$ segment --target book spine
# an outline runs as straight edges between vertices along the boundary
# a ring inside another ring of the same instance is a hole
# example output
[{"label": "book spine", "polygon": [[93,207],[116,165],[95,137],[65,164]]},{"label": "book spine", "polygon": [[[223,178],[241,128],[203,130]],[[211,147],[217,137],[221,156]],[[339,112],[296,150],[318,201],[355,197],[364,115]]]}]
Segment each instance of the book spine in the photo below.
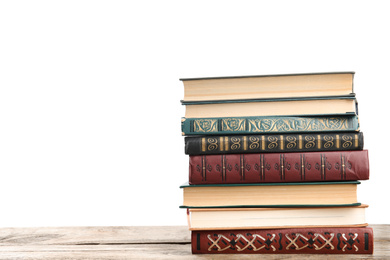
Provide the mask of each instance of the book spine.
[{"label": "book spine", "polygon": [[269,135],[254,135],[198,136],[189,136],[185,137],[185,154],[194,155],[219,154],[246,153],[277,152],[298,152],[321,151],[358,150],[362,150],[364,145],[363,132],[337,132],[335,133],[313,133]]},{"label": "book spine", "polygon": [[359,150],[361,151],[327,152],[282,153],[262,153],[240,154],[202,155],[189,155],[189,184],[228,184],[251,183],[304,182],[339,181],[366,180],[369,179],[369,159],[367,150]]},{"label": "book spine", "polygon": [[373,230],[369,227],[341,228],[320,228],[315,228],[276,229],[252,230],[230,230],[208,231],[192,231],[191,238],[192,253],[195,254],[373,254]]},{"label": "book spine", "polygon": [[276,117],[248,117],[216,118],[182,118],[181,126],[183,135],[204,135],[243,134],[258,133],[256,134],[267,133],[297,133],[312,132],[359,131],[358,115],[334,115],[332,116],[323,116],[313,117],[309,116],[303,117],[286,117],[282,116]]}]

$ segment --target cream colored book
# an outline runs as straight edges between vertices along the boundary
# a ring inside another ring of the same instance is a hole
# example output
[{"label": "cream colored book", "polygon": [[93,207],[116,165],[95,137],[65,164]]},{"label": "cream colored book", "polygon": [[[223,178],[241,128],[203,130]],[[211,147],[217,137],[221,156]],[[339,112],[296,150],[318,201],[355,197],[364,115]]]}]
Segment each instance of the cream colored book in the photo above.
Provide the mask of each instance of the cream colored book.
[{"label": "cream colored book", "polygon": [[319,207],[297,208],[221,208],[199,209],[188,209],[188,222],[190,230],[203,230],[246,229],[286,228],[311,227],[333,227],[356,226],[367,226],[365,215],[365,211],[368,205],[359,205],[361,206],[338,207]]},{"label": "cream colored book", "polygon": [[235,117],[275,116],[294,116],[317,115],[327,115],[331,114],[336,115],[353,114],[357,114],[357,103],[355,98],[339,98],[335,99],[310,99],[300,100],[300,99],[276,101],[224,102],[211,103],[191,104],[185,105],[185,118],[212,118]]},{"label": "cream colored book", "polygon": [[361,183],[358,181],[342,181],[338,182],[308,182],[286,183],[262,183],[236,184],[182,185],[183,193],[183,208],[194,208],[198,207],[202,208],[213,207],[247,207],[288,206],[313,206],[348,205],[357,204],[357,185]]},{"label": "cream colored book", "polygon": [[281,98],[302,97],[325,96],[339,96],[353,94],[353,82],[354,72],[326,72],[324,73],[288,74],[270,75],[241,76],[225,77],[193,78],[179,79],[183,82],[184,88],[184,95],[183,102],[194,101],[225,100],[248,99]]}]

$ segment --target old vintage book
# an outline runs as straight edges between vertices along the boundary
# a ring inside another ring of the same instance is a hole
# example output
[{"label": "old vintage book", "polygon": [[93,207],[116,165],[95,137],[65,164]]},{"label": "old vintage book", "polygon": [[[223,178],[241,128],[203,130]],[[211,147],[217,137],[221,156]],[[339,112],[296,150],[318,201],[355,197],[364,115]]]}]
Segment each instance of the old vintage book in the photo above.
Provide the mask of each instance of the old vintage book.
[{"label": "old vintage book", "polygon": [[340,98],[324,99],[303,99],[281,100],[268,100],[262,101],[242,100],[238,100],[234,102],[198,103],[185,104],[185,118],[204,118],[227,117],[240,117],[263,116],[272,116],[317,115],[336,114],[340,115],[349,114],[357,114],[357,103],[355,97],[338,97]]},{"label": "old vintage book", "polygon": [[282,207],[335,206],[360,205],[357,200],[357,185],[361,183],[358,181],[345,181],[343,182],[307,182],[285,183],[258,183],[236,184],[221,184],[193,185],[185,184],[179,187],[183,189],[183,204],[180,208],[201,208],[224,207]]},{"label": "old vintage book", "polygon": [[369,227],[328,227],[324,228],[316,227],[281,229],[263,229],[241,230],[217,230],[191,231],[192,254],[373,254],[373,230]]},{"label": "old vintage book", "polygon": [[362,150],[364,146],[363,132],[329,132],[327,133],[311,133],[281,134],[277,135],[265,134],[237,135],[226,135],[214,136],[210,135],[204,136],[187,136],[184,138],[185,142],[185,154],[194,155],[222,154],[243,153],[278,152],[297,152],[322,151]]},{"label": "old vintage book", "polygon": [[202,155],[189,155],[189,184],[212,184],[235,183],[259,183],[282,182],[304,182],[358,180],[369,180],[369,163],[368,150],[359,150],[355,151],[335,151],[292,153],[262,153],[240,154]]},{"label": "old vintage book", "polygon": [[192,101],[227,100],[244,99],[279,98],[302,97],[325,96],[334,96],[347,95],[353,92],[353,82],[354,72],[327,72],[325,73],[285,74],[226,77],[192,78],[187,78],[179,79],[183,82],[184,88],[184,95],[183,102]]},{"label": "old vintage book", "polygon": [[342,207],[323,207],[285,208],[222,208],[190,209],[187,210],[188,218],[188,225],[191,230],[221,230],[244,229],[286,228],[292,228],[308,226],[323,227],[363,226],[367,226],[365,218],[365,209],[369,206],[365,205],[358,206]]},{"label": "old vintage book", "polygon": [[241,134],[260,134],[305,133],[332,132],[344,132],[359,131],[359,123],[358,116],[354,115],[346,115],[344,116],[332,115],[326,116],[298,116],[286,117],[282,116],[276,117],[238,117],[216,118],[182,118],[181,125],[182,131],[182,135],[218,135]]}]

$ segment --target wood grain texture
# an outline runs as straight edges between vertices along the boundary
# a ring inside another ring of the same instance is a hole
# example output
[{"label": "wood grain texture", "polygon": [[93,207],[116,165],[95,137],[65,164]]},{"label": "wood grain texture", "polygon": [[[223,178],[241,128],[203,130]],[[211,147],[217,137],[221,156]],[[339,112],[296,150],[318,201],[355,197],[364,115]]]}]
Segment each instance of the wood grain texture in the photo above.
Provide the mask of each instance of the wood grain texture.
[{"label": "wood grain texture", "polygon": [[[62,260],[69,259],[114,259],[211,259],[235,259],[238,255],[191,255],[190,234],[187,226],[150,226],[148,227],[53,227],[31,228],[0,228],[0,259],[57,259]],[[374,230],[374,255],[337,255],[337,259],[390,259],[390,225],[370,225]],[[313,255],[240,255],[240,259],[312,259]],[[315,255],[316,259],[331,259],[336,256],[322,255]]]}]

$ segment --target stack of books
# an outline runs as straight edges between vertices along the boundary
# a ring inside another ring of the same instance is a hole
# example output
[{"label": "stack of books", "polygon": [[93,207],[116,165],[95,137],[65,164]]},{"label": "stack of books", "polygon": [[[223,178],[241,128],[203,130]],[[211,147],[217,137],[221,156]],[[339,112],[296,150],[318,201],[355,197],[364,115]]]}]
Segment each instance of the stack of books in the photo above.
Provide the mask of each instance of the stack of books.
[{"label": "stack of books", "polygon": [[335,73],[321,73],[181,79],[184,85],[184,98],[181,102],[187,108],[182,121],[182,131],[185,136],[185,153],[189,155],[189,182],[181,186],[183,193],[183,208],[187,209],[188,222],[191,232],[192,254],[285,254],[289,253],[330,254],[373,254],[373,230],[366,224],[365,213],[367,206],[357,201],[357,188],[361,180],[369,180],[369,164],[368,151],[363,149],[363,133],[359,131],[358,107],[353,87],[354,72],[339,72]]}]

